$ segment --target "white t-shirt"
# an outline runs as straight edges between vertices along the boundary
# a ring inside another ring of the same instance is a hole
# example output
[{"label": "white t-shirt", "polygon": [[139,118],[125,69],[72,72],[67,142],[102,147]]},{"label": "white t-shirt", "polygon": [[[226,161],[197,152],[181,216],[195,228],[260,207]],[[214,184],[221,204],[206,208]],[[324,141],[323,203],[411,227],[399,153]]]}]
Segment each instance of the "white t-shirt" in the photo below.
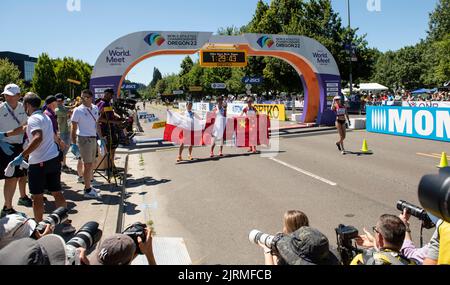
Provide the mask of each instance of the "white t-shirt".
[{"label": "white t-shirt", "polygon": [[77,134],[78,136],[89,137],[97,135],[97,131],[96,124],[98,120],[99,116],[99,111],[97,105],[92,105],[92,108],[88,108],[84,105],[80,105],[80,106],[74,109],[71,119],[72,122],[76,122],[78,125]]},{"label": "white t-shirt", "polygon": [[[28,117],[24,109],[23,105],[19,102],[17,106],[14,110],[5,102],[0,104],[0,132],[5,132],[16,129],[21,126],[26,124]],[[12,144],[23,144],[23,134],[20,135],[8,137],[4,139],[4,143],[5,142]],[[20,123],[20,125],[8,111],[8,107],[12,111]]]},{"label": "white t-shirt", "polygon": [[39,112],[34,114],[28,118],[27,135],[29,140],[31,141],[33,137],[32,133],[37,130],[41,130],[42,132],[43,139],[41,143],[38,148],[31,153],[29,157],[29,164],[37,164],[51,160],[58,156],[59,154],[57,146],[54,140],[53,126],[50,118],[44,114]]}]

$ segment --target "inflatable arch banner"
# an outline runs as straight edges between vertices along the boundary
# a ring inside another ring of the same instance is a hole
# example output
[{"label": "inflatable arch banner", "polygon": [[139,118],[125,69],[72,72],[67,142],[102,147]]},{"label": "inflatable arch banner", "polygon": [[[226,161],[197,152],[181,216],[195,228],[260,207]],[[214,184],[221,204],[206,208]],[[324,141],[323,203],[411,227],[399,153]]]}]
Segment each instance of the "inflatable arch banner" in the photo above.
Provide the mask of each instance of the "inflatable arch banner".
[{"label": "inflatable arch banner", "polygon": [[304,109],[301,121],[307,123],[315,122],[324,125],[334,125],[335,115],[327,106],[327,97],[333,97],[341,94],[341,80],[339,70],[335,60],[330,52],[317,41],[307,37],[292,35],[248,34],[244,34],[240,36],[221,36],[208,32],[180,32],[149,31],[133,33],[118,39],[112,43],[104,50],[96,61],[90,83],[90,88],[96,97],[102,96],[105,89],[113,88],[120,97],[120,88],[128,72],[138,63],[148,58],[159,55],[169,55],[173,54],[182,55],[194,54],[206,47],[228,45],[238,50],[246,50],[248,56],[269,56],[281,59],[292,65],[299,74],[302,82],[305,95]]}]

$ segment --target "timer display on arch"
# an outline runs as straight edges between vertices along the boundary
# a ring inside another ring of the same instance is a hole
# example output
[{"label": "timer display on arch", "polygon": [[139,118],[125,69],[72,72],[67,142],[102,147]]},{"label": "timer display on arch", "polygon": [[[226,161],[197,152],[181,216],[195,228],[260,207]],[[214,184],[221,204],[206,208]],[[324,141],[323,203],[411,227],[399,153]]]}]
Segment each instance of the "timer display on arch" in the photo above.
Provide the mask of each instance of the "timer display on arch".
[{"label": "timer display on arch", "polygon": [[213,50],[200,50],[200,65],[203,67],[243,67],[247,66],[247,56],[246,51]]}]

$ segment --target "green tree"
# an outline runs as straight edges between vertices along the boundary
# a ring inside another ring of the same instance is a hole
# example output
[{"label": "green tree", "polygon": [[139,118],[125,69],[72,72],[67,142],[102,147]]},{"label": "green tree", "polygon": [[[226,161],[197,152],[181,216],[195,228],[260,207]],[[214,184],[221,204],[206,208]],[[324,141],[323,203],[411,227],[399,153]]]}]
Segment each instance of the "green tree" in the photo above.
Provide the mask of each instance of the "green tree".
[{"label": "green tree", "polygon": [[[75,97],[81,93],[83,86],[74,84],[67,81],[69,79],[76,80],[82,82],[83,78],[82,70],[80,70],[80,65],[76,63],[74,59],[69,57],[65,57],[61,60],[55,60],[55,72],[56,80],[55,93],[62,93],[66,95],[66,96]],[[72,95],[72,90],[73,92],[73,96]],[[86,86],[86,84],[83,85]]]},{"label": "green tree", "polygon": [[231,77],[227,80],[225,82],[227,86],[228,91],[233,94],[236,94],[243,93],[245,89],[245,85],[242,83],[242,79],[245,75],[244,70],[240,68],[233,68],[231,71]]},{"label": "green tree", "polygon": [[162,79],[162,75],[160,71],[159,72],[158,68],[154,67],[153,73],[153,77],[151,82],[150,83],[150,87],[154,88],[156,85],[158,81]]},{"label": "green tree", "polygon": [[0,59],[0,89],[2,93],[3,91],[5,86],[11,83],[17,84],[21,89],[21,91],[24,87],[24,83],[23,81],[20,77],[21,73],[18,67],[12,63],[7,59]]},{"label": "green tree", "polygon": [[181,70],[179,75],[182,76],[186,75],[192,68],[194,64],[190,56],[186,56],[183,60],[180,67],[181,67]]},{"label": "green tree", "polygon": [[241,34],[241,30],[235,26],[234,25],[227,27],[223,28],[219,28],[217,32],[219,35],[232,36],[240,35]]},{"label": "green tree", "polygon": [[450,77],[450,35],[446,35],[443,40],[431,43],[425,44],[422,60],[425,67],[423,71],[422,78],[423,81],[427,87],[434,87],[439,86],[448,81]]},{"label": "green tree", "polygon": [[38,94],[41,98],[45,99],[49,95],[55,94],[56,79],[53,62],[47,54],[43,53],[38,57],[38,61],[35,67],[34,75],[32,81],[32,90]]},{"label": "green tree", "polygon": [[432,41],[439,41],[443,39],[450,34],[450,0],[439,0],[435,9],[430,15],[429,28],[428,35],[428,39]]}]

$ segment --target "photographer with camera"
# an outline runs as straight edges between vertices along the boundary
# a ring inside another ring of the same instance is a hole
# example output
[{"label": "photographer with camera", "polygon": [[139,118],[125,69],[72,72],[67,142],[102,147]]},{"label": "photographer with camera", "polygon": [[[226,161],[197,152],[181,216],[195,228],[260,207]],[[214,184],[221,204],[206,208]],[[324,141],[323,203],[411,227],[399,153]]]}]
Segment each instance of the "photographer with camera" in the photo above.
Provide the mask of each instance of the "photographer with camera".
[{"label": "photographer with camera", "polygon": [[28,217],[24,214],[12,214],[4,217],[0,219],[0,250],[5,247],[12,242],[24,238],[31,238],[37,240],[53,232],[53,228],[51,224],[46,224],[42,233],[38,229],[38,223],[33,219]]},{"label": "photographer with camera", "polygon": [[100,246],[94,260],[90,263],[93,265],[129,265],[136,258],[138,254],[144,254],[146,257],[149,265],[157,265],[154,257],[152,243],[152,233],[151,229],[140,223],[136,223],[129,227],[121,234],[116,234],[104,240]]},{"label": "photographer with camera", "polygon": [[425,258],[422,265],[450,265],[450,223],[446,222],[442,220],[439,220],[436,225],[436,229],[428,245],[428,250]]},{"label": "photographer with camera", "polygon": [[400,250],[401,250],[405,237],[406,231],[406,226],[400,218],[394,215],[384,214],[379,219],[376,226],[372,228],[374,232],[374,236],[365,230],[366,235],[362,235],[357,238],[356,241],[358,245],[370,248],[357,255],[352,261],[350,265],[414,265],[416,264],[401,254]]},{"label": "photographer with camera", "polygon": [[436,224],[436,229],[431,239],[428,250],[427,256],[422,264],[427,265],[441,265],[443,264],[450,265],[450,194],[450,168],[448,167],[440,170],[438,175],[425,175],[421,180],[419,184],[418,191],[419,200],[422,206],[429,212],[440,219]]},{"label": "photographer with camera", "polygon": [[114,89],[106,89],[104,92],[103,98],[100,99],[96,105],[98,108],[99,114],[99,118],[98,120],[101,133],[102,139],[104,139],[107,150],[110,154],[110,161],[108,165],[111,167],[114,165],[114,161],[115,151],[119,144],[119,132],[123,131],[119,128],[122,123],[120,117],[115,114],[112,106],[111,101],[114,95]]},{"label": "photographer with camera", "polygon": [[[282,234],[290,234],[294,232],[304,226],[309,226],[309,221],[307,216],[303,212],[296,210],[290,210],[285,213],[283,219],[283,229]],[[263,248],[264,252],[265,261],[265,265],[277,265],[281,262],[275,251],[267,247],[265,244],[258,241],[258,244]]]},{"label": "photographer with camera", "polygon": [[269,249],[278,257],[278,265],[339,265],[339,261],[335,255],[329,250],[329,242],[326,236],[316,229],[306,226],[304,226],[294,232],[289,234],[283,234],[281,233],[274,236],[262,233],[256,230],[252,231],[249,236],[249,240],[254,243],[263,244]]}]

